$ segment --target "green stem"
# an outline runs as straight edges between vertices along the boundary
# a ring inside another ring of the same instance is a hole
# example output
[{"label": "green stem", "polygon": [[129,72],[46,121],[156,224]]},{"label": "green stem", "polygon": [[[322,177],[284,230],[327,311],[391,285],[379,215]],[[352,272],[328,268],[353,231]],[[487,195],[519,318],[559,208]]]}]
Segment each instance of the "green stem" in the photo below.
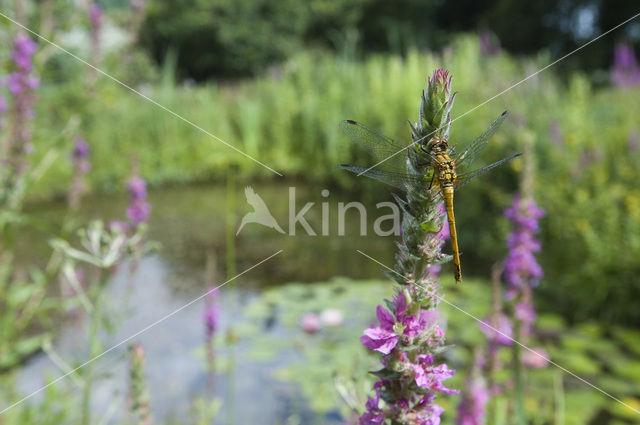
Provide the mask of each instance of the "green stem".
[{"label": "green stem", "polygon": [[554,392],[555,404],[554,425],[565,425],[565,418],[564,414],[565,410],[565,405],[563,383],[563,377],[561,371],[556,371],[554,374]]},{"label": "green stem", "polygon": [[[102,308],[101,297],[102,291],[106,283],[108,276],[102,269],[99,272],[97,285],[92,286],[93,309],[90,318],[90,325],[87,338],[88,342],[88,359],[90,360],[99,355],[101,349],[99,336],[100,332],[102,316]],[[93,362],[88,362],[84,368],[85,377],[82,395],[81,408],[81,425],[90,425],[91,419],[91,409],[90,407],[92,388],[94,378],[93,373]]]},{"label": "green stem", "polygon": [[[227,279],[230,279],[236,275],[236,249],[235,226],[236,222],[235,217],[235,192],[236,188],[235,183],[235,171],[232,165],[227,169],[226,202],[226,257]],[[233,281],[228,285],[232,288],[236,285]]]},{"label": "green stem", "polygon": [[[521,347],[517,344],[513,344],[513,352],[514,374],[515,388],[516,410],[516,423],[519,425],[526,425],[526,414],[524,406],[524,395],[523,374],[523,370],[521,360]],[[517,321],[514,330],[514,335],[519,335],[520,326]]]}]

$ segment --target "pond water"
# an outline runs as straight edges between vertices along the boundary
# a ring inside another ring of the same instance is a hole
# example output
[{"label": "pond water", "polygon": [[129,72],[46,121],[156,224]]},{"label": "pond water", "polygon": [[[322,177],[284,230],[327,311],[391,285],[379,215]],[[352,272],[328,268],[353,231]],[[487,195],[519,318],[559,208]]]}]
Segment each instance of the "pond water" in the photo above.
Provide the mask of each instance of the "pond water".
[{"label": "pond water", "polygon": [[[360,236],[360,218],[354,209],[346,215],[345,236],[338,235],[337,204],[351,202],[347,194],[321,192],[321,188],[295,185],[296,214],[308,202],[314,202],[305,216],[318,235],[309,236],[302,226],[297,227],[295,236],[290,235],[287,223],[291,193],[288,184],[254,185],[254,192],[259,194],[286,234],[251,222],[235,235],[241,217],[253,209],[245,202],[244,189],[239,187],[229,191],[222,185],[173,188],[149,194],[153,207],[149,238],[162,244],[159,251],[141,261],[133,273],[125,264],[112,276],[104,302],[118,322],[117,332],[105,336],[107,348],[113,346],[206,292],[205,272],[208,255],[215,258],[218,284],[280,250],[281,254],[221,288],[219,301],[222,306],[221,327],[240,326],[246,320],[242,308],[252,297],[259,297],[262,288],[293,281],[306,282],[322,281],[338,275],[356,278],[380,277],[378,266],[355,251],[359,249],[387,264],[391,264],[394,248],[394,237],[372,235],[372,224],[376,217],[390,212],[377,209],[374,202],[366,206],[370,216],[367,224],[368,236]],[[200,300],[135,338],[145,349],[148,384],[150,389],[152,412],[157,422],[184,423],[194,399],[207,394],[207,379],[203,350],[204,330],[203,319],[204,301]],[[274,362],[262,363],[251,359],[252,342],[241,340],[233,347],[234,367],[229,381],[227,374],[216,376],[215,395],[226,404],[215,423],[259,424],[284,424],[294,406],[303,423],[311,423],[311,415],[294,386],[276,380],[272,370],[289,360],[286,354]],[[93,403],[99,415],[113,415],[112,420],[118,419],[127,405],[127,363],[124,355],[128,344],[124,344],[95,361],[95,368],[106,375],[97,385]],[[25,258],[47,253],[46,240],[50,230],[60,226],[65,210],[64,203],[31,206],[41,230],[25,236],[19,242]],[[78,365],[87,357],[82,352],[84,334],[82,318],[66,321],[54,343],[54,350],[69,364]],[[62,374],[45,354],[38,354],[29,360],[18,375],[19,390],[26,395],[45,383],[45,377],[54,378]],[[119,198],[98,197],[85,200],[77,220],[96,218],[108,220],[123,218],[127,200]],[[290,336],[285,329],[276,325],[269,330],[275,345]],[[229,265],[227,239],[230,230],[236,255],[235,261]],[[325,423],[342,423],[336,414],[324,418]],[[322,214],[328,222],[328,235],[322,236]],[[227,216],[232,218],[233,224],[227,229]],[[54,385],[71,385],[68,380]]]}]

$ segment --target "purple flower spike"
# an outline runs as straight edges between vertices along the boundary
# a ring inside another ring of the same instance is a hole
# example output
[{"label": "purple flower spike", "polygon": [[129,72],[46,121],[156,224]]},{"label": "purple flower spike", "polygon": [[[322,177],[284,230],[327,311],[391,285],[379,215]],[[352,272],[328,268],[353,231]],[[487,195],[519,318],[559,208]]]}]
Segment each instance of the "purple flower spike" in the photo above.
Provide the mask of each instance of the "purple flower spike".
[{"label": "purple flower spike", "polygon": [[138,176],[133,176],[127,183],[127,188],[130,198],[134,200],[143,200],[147,197],[146,185],[146,181]]},{"label": "purple flower spike", "polygon": [[[440,252],[449,230],[445,217],[444,205],[428,201],[420,191],[408,191],[406,202],[402,202],[403,218],[401,232],[402,239],[398,244],[394,279],[398,284],[392,299],[386,301],[386,308],[379,304],[376,309],[377,322],[364,331],[360,340],[366,348],[380,352],[383,369],[376,374],[379,378],[374,385],[375,397],[369,398],[365,411],[360,417],[360,425],[384,424],[429,425],[440,425],[440,417],[444,410],[434,402],[437,394],[458,394],[456,390],[447,387],[442,383],[456,373],[444,363],[436,364],[436,357],[445,341],[444,332],[438,325],[439,284],[437,277],[437,263],[447,258]],[[418,121],[411,124],[412,140],[425,145],[432,139],[447,139],[451,123],[450,112],[453,106],[455,94],[452,89],[452,77],[446,70],[438,69],[428,79],[428,84],[422,95]],[[406,167],[417,167],[411,155]]]},{"label": "purple flower spike", "polygon": [[5,164],[9,175],[8,184],[12,185],[27,167],[26,156],[34,150],[31,141],[30,121],[36,116],[33,108],[36,98],[34,91],[39,85],[39,79],[32,74],[33,70],[32,56],[37,51],[37,44],[25,34],[20,33],[14,38],[11,56],[12,60],[12,72],[9,73],[4,81],[11,95],[10,104],[4,104],[4,109],[9,110],[11,128],[4,144],[6,153]]},{"label": "purple flower spike", "polygon": [[127,216],[131,223],[136,226],[149,220],[151,209],[151,205],[146,201],[147,195],[146,184],[145,180],[138,176],[133,176],[127,183],[127,190],[129,194],[130,203],[127,209]]},{"label": "purple flower spike", "polygon": [[631,45],[624,43],[620,43],[616,45],[614,55],[614,62],[611,71],[611,80],[614,85],[618,87],[630,87],[640,84],[640,68],[638,65],[634,50]]},{"label": "purple flower spike", "polygon": [[[536,258],[536,253],[541,250],[541,242],[536,238],[536,234],[539,230],[539,219],[543,217],[545,213],[532,199],[522,199],[516,194],[512,206],[505,210],[505,216],[512,222],[513,232],[508,235],[507,242],[509,253],[503,264],[503,278],[508,287],[504,295],[507,300],[512,300],[513,318],[519,330],[517,337],[525,340],[532,334],[536,317],[533,301],[533,288],[537,286],[543,275],[543,271]],[[496,343],[500,343],[496,332],[492,333],[483,329],[488,338]],[[497,327],[505,333],[501,327],[507,326],[499,323]],[[498,321],[504,323],[505,319],[501,316]]]},{"label": "purple flower spike", "polygon": [[90,148],[89,144],[81,138],[77,137],[73,148],[71,156],[74,172],[73,178],[68,195],[68,200],[72,209],[76,208],[79,204],[81,198],[86,191],[85,176],[91,169],[91,164],[89,160]]},{"label": "purple flower spike", "polygon": [[133,225],[138,225],[148,221],[150,214],[151,208],[150,204],[145,201],[141,200],[135,200],[131,202],[126,211],[127,217]]},{"label": "purple flower spike", "polygon": [[477,351],[475,357],[474,367],[466,381],[465,388],[461,402],[458,407],[458,415],[456,425],[484,425],[486,422],[486,406],[490,399],[490,394],[485,381],[482,375],[482,368],[484,361],[483,355]]},{"label": "purple flower spike", "polygon": [[517,320],[521,322],[526,324],[530,324],[534,323],[536,318],[536,314],[533,306],[527,303],[520,302],[515,305],[514,316]]},{"label": "purple flower spike", "polygon": [[534,348],[532,352],[527,350],[523,355],[522,362],[525,366],[536,369],[546,367],[549,363],[549,356],[546,350],[542,348]]},{"label": "purple flower spike", "polygon": [[522,201],[519,196],[515,196],[512,206],[505,210],[505,216],[513,223],[514,231],[508,237],[509,254],[504,263],[504,277],[511,290],[525,284],[532,286],[536,286],[538,282],[543,276],[543,272],[535,257],[535,253],[540,250],[540,242],[534,237],[539,229],[538,220],[544,216],[544,210],[538,207],[533,200],[526,202]]},{"label": "purple flower spike", "polygon": [[479,324],[480,329],[488,340],[493,344],[508,345],[513,344],[513,326],[505,314],[500,314],[496,322],[490,318],[485,319],[484,322],[486,325],[482,323]]},{"label": "purple flower spike", "polygon": [[89,8],[89,12],[88,13],[91,26],[96,30],[102,27],[103,16],[103,12],[101,7],[97,4],[93,3]]},{"label": "purple flower spike", "polygon": [[215,333],[218,327],[218,308],[213,303],[205,310],[204,319],[206,330],[207,338],[211,339]]},{"label": "purple flower spike", "polygon": [[73,152],[73,158],[76,159],[82,159],[87,158],[90,152],[90,148],[89,144],[85,141],[81,139],[78,139],[74,147]]},{"label": "purple flower spike", "polygon": [[37,50],[37,45],[28,35],[20,34],[14,39],[14,49],[12,54],[12,58],[18,69],[20,71],[27,73],[31,71],[32,67],[32,61],[31,59],[33,55]]},{"label": "purple flower spike", "polygon": [[500,45],[497,39],[492,34],[487,31],[482,31],[479,35],[480,50],[483,56],[495,56],[499,54],[501,50]]}]

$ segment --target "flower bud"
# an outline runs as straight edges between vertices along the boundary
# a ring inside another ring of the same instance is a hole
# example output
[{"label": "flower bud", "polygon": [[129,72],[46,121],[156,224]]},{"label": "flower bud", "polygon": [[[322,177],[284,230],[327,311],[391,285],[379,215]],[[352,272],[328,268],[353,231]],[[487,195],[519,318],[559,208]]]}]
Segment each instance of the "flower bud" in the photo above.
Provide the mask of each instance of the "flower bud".
[{"label": "flower bud", "polygon": [[429,140],[433,138],[437,138],[444,139],[448,138],[451,121],[450,113],[453,106],[456,94],[451,89],[452,78],[447,70],[437,69],[428,80],[427,88],[422,94],[422,98],[419,121],[412,128],[412,133],[414,141],[418,141],[421,145],[426,146]]}]

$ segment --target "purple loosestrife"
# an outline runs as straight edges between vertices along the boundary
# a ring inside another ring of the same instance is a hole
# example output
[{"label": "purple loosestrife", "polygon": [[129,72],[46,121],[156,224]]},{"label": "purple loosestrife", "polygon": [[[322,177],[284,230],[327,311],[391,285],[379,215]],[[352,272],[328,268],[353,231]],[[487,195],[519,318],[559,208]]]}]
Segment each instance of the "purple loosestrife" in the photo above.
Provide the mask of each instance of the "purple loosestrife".
[{"label": "purple loosestrife", "polygon": [[[102,47],[102,30],[104,18],[104,13],[101,7],[96,3],[92,2],[89,6],[87,13],[88,15],[90,26],[91,54],[91,64],[99,68],[100,64],[101,53]],[[87,82],[89,90],[93,91],[97,77],[97,70],[90,68]]]},{"label": "purple loosestrife", "polygon": [[543,368],[549,364],[549,355],[545,349],[541,348],[537,348],[533,349],[534,352],[529,351],[525,352],[521,362],[526,366],[532,368]]},{"label": "purple loosestrife", "polygon": [[13,71],[6,78],[5,82],[11,95],[11,102],[8,110],[10,121],[10,132],[3,145],[3,155],[7,163],[2,164],[8,174],[7,180],[12,188],[17,179],[25,170],[27,163],[25,156],[33,151],[29,123],[35,116],[33,108],[35,101],[34,91],[39,85],[39,79],[33,75],[32,55],[37,51],[37,45],[32,39],[23,33],[19,33],[14,40],[12,55]]},{"label": "purple loosestrife", "polygon": [[611,71],[611,78],[612,84],[618,87],[631,87],[640,84],[640,69],[632,46],[626,43],[619,43],[615,46],[614,57],[614,62]]},{"label": "purple loosestrife", "polygon": [[506,315],[500,312],[497,316],[491,316],[488,321],[487,325],[480,323],[479,325],[480,329],[494,349],[499,345],[511,345],[513,336],[513,326]]},{"label": "purple loosestrife", "polygon": [[490,57],[499,55],[501,51],[500,44],[496,37],[489,32],[485,30],[480,33],[478,37],[479,40],[480,50],[483,56]]},{"label": "purple loosestrife", "polygon": [[147,201],[146,181],[138,176],[133,176],[127,183],[127,189],[129,196],[129,205],[127,209],[127,216],[132,226],[135,227],[148,221],[151,210],[151,206]]},{"label": "purple loosestrife", "polygon": [[209,292],[205,299],[205,309],[203,319],[205,330],[206,365],[208,374],[207,379],[209,391],[213,393],[214,384],[215,362],[216,358],[215,353],[215,337],[216,333],[219,329],[219,322],[220,310],[217,302],[218,292],[217,290],[210,287]]},{"label": "purple loosestrife", "polygon": [[478,348],[475,352],[475,357],[474,366],[470,374],[465,383],[465,389],[462,395],[462,399],[458,407],[458,415],[456,425],[484,425],[486,420],[486,408],[487,404],[490,399],[490,394],[485,380],[482,374],[484,363],[484,356]]},{"label": "purple loosestrife", "polygon": [[216,260],[213,253],[209,252],[207,256],[206,271],[205,277],[208,289],[205,299],[205,305],[203,317],[203,322],[205,329],[205,343],[206,361],[207,383],[208,393],[213,395],[215,384],[216,358],[215,343],[216,334],[220,329],[220,307],[218,303],[218,298],[219,292],[216,283]]},{"label": "purple loosestrife", "polygon": [[[435,191],[430,190],[426,182],[408,187],[406,200],[396,199],[403,211],[402,230],[402,239],[398,244],[394,273],[386,274],[397,283],[395,294],[391,301],[377,307],[378,323],[365,330],[361,340],[364,346],[381,354],[382,368],[374,373],[379,379],[374,385],[374,396],[369,398],[365,406],[366,410],[360,417],[360,424],[439,425],[443,410],[435,401],[438,393],[455,394],[459,392],[445,386],[443,382],[456,373],[437,357],[445,342],[444,331],[440,328],[437,308],[440,300],[438,279],[429,267],[451,259],[441,251],[445,223],[440,205],[434,201]],[[451,78],[446,70],[438,70],[429,78],[427,88],[423,93],[418,122],[412,125],[412,138],[415,143],[409,147],[407,166],[407,173],[423,175],[419,156],[424,154],[424,146],[434,137],[447,139],[451,122],[450,113],[455,96],[451,89]]]},{"label": "purple loosestrife", "polygon": [[103,12],[101,7],[98,4],[94,3],[90,5],[88,13],[90,23],[93,31],[100,31],[102,27],[103,23]]},{"label": "purple loosestrife", "polygon": [[211,342],[219,326],[219,308],[216,302],[217,296],[217,290],[216,290],[211,291],[211,288],[208,290],[212,292],[207,295],[205,303],[204,321],[206,334],[206,339],[209,344]]},{"label": "purple loosestrife", "polygon": [[[502,286],[500,276],[502,269],[501,267],[494,267],[492,274],[492,305],[490,317],[484,319],[484,323],[479,324],[480,329],[485,336],[488,342],[488,367],[486,368],[487,386],[489,390],[489,394],[494,395],[500,394],[502,390],[501,386],[496,383],[496,375],[502,364],[500,357],[499,348],[504,345],[513,345],[513,325],[509,318],[504,314]],[[482,353],[476,353],[477,356]]]},{"label": "purple loosestrife", "polygon": [[89,159],[90,151],[90,147],[88,143],[81,138],[77,136],[72,152],[71,159],[73,166],[73,177],[68,196],[69,205],[72,209],[76,209],[79,206],[80,200],[86,191],[85,175],[91,170],[91,164]]},{"label": "purple loosestrife", "polygon": [[518,325],[519,333],[518,337],[525,338],[531,334],[536,315],[533,303],[532,289],[538,285],[539,281],[543,276],[543,272],[535,257],[535,253],[539,251],[541,247],[540,241],[535,236],[539,229],[539,219],[545,215],[544,210],[537,206],[532,198],[528,197],[524,199],[516,194],[512,206],[505,210],[505,215],[512,223],[513,231],[507,238],[509,253],[503,264],[503,277],[507,284],[506,299],[514,301],[513,315]]},{"label": "purple loosestrife", "polygon": [[153,422],[150,410],[150,399],[146,384],[145,371],[145,355],[143,347],[138,342],[129,346],[130,366],[130,394],[132,406],[132,413],[136,424],[141,425],[152,425]]},{"label": "purple loosestrife", "polygon": [[504,262],[504,278],[508,286],[506,294],[507,299],[513,299],[518,290],[526,286],[535,287],[543,276],[543,272],[535,257],[535,253],[541,249],[540,241],[534,236],[539,230],[538,220],[545,215],[544,210],[538,207],[532,199],[521,199],[520,195],[515,195],[512,206],[505,210],[505,216],[511,221],[514,231],[508,235],[507,242],[509,249],[508,255]]},{"label": "purple loosestrife", "polygon": [[6,112],[7,112],[8,106],[6,99],[3,95],[0,94],[0,131],[3,127],[4,120],[3,119]]}]

